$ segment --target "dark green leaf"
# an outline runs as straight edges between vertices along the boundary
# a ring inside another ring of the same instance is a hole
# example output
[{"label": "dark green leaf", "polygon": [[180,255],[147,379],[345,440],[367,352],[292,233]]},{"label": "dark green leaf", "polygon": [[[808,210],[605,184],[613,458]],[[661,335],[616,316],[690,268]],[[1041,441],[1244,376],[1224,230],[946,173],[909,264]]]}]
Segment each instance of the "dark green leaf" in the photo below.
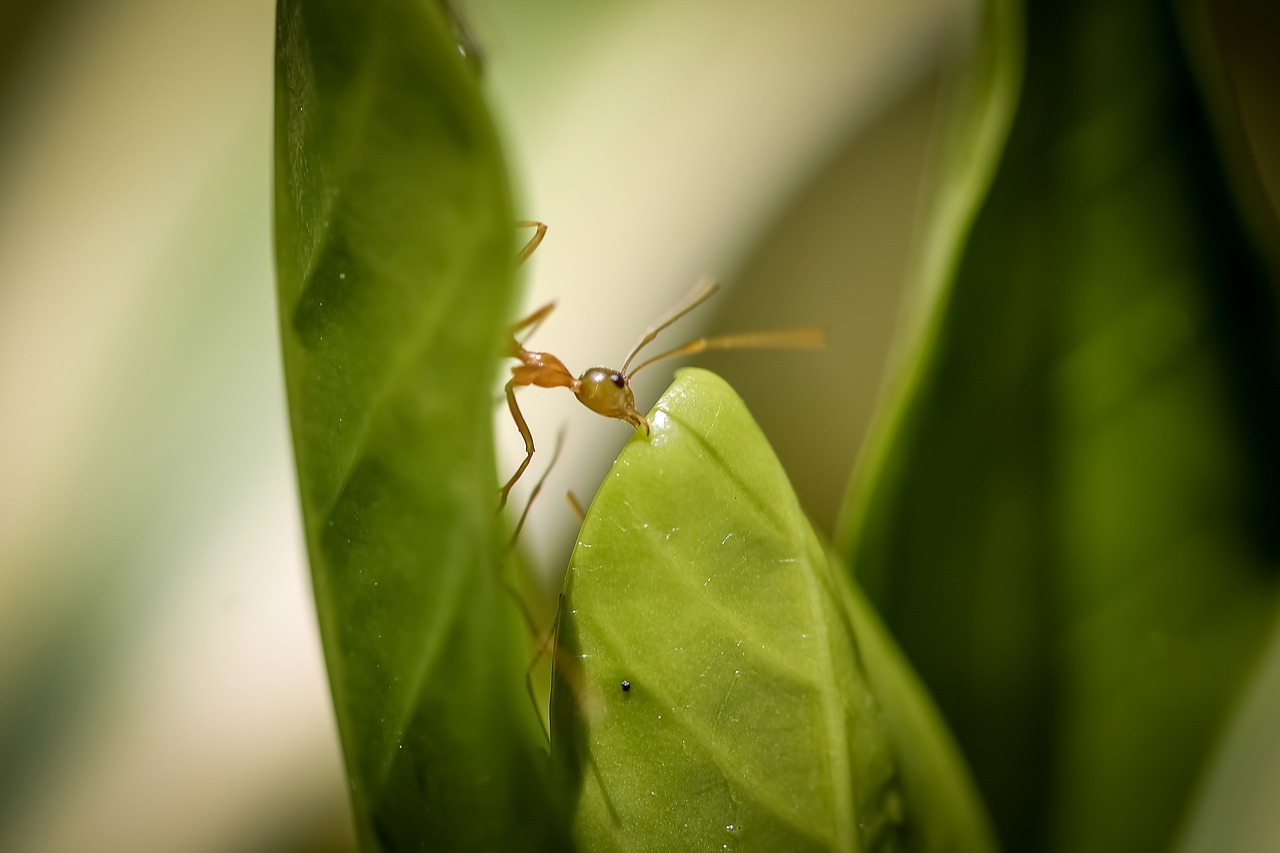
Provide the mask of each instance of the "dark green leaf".
[{"label": "dark green leaf", "polygon": [[768,444],[732,388],[706,371],[684,370],[651,413],[652,435],[637,433],[619,457],[589,510],[571,564],[561,608],[553,698],[553,759],[570,780],[576,799],[575,834],[582,843],[607,849],[864,850],[982,850],[991,848],[984,817],[960,761],[931,705],[840,566],[817,539]]},{"label": "dark green leaf", "polygon": [[537,847],[554,834],[539,733],[521,681],[527,657],[513,609],[498,585],[499,546],[493,526],[496,478],[491,449],[492,379],[513,288],[513,219],[500,149],[470,71],[458,55],[436,4],[283,0],[277,8],[276,229],[281,331],[302,505],[320,623],[362,845],[366,849]]},{"label": "dark green leaf", "polygon": [[[1172,841],[1218,730],[1248,677],[1275,612],[1280,543],[1274,512],[1280,501],[1280,368],[1274,292],[1237,215],[1182,48],[1171,4],[1156,0],[1029,4],[1025,26],[992,27],[980,56],[995,72],[979,77],[972,115],[999,114],[1018,97],[1009,135],[968,133],[969,155],[951,162],[971,190],[958,204],[945,193],[940,232],[929,252],[942,262],[926,271],[936,301],[894,409],[888,414],[849,504],[842,538],[851,563],[958,733],[1008,849],[1155,850]],[[992,19],[1018,22],[1016,4],[995,0]]]}]

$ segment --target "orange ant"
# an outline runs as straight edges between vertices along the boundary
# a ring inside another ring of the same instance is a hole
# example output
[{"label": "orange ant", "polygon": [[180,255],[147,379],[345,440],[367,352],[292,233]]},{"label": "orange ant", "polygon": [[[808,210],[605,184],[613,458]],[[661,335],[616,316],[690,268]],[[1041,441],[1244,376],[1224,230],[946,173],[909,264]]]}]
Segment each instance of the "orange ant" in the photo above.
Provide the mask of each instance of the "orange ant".
[{"label": "orange ant", "polygon": [[[526,328],[530,335],[555,307],[555,302],[546,304],[515,324],[507,355],[520,361],[511,368],[512,376],[505,387],[509,410],[524,441],[526,456],[512,477],[500,490],[499,510],[505,505],[510,491],[529,465],[535,450],[534,440],[515,398],[515,388],[523,386],[568,387],[583,405],[602,416],[624,420],[637,429],[643,427],[648,435],[651,427],[644,415],[636,409],[630,382],[645,367],[666,358],[697,353],[712,349],[759,348],[817,348],[825,343],[825,330],[815,327],[700,338],[650,358],[628,372],[633,359],[664,330],[707,300],[718,290],[718,283],[704,278],[687,297],[658,322],[646,330],[619,370],[602,367],[590,368],[576,378],[555,355],[527,350],[514,336]],[[536,232],[519,253],[518,262],[523,263],[539,245],[546,233],[546,224],[525,220],[517,225],[536,228]]]}]

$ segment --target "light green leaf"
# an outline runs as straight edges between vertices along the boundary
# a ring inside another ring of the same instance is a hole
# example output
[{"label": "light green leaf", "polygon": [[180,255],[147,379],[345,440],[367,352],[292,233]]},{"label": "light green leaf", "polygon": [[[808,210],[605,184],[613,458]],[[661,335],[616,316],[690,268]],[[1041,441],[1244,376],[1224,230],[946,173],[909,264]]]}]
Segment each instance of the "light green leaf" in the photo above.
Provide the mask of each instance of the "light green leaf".
[{"label": "light green leaf", "polygon": [[637,434],[622,452],[591,506],[572,559],[561,608],[552,704],[553,760],[567,778],[576,801],[575,834],[580,842],[607,849],[864,850],[984,850],[992,844],[964,769],[931,707],[867,607],[848,586],[847,574],[817,539],[770,447],[732,388],[706,371],[683,370],[651,414],[652,435]]},{"label": "light green leaf", "polygon": [[500,551],[493,523],[496,498],[491,442],[492,382],[511,297],[514,261],[513,217],[501,152],[471,72],[459,56],[435,3],[280,0],[277,25],[276,232],[281,330],[301,499],[323,642],[363,849],[524,849],[555,844],[556,826],[545,779],[545,746],[521,684],[527,657],[515,612],[498,585]]},{"label": "light green leaf", "polygon": [[[1151,0],[1099,3],[1028,2],[1024,25],[990,28],[978,56],[995,70],[977,78],[971,110],[1011,114],[1008,136],[990,135],[952,163],[946,186],[967,185],[966,205],[940,205],[934,255],[947,261],[929,270],[930,319],[850,496],[841,547],[958,734],[1008,849],[1153,850],[1167,848],[1185,813],[1220,728],[1250,676],[1276,611],[1280,461],[1273,438],[1280,433],[1280,363],[1274,290],[1240,221],[1178,33],[1175,5]],[[1022,3],[992,0],[992,18],[1019,21]]]}]

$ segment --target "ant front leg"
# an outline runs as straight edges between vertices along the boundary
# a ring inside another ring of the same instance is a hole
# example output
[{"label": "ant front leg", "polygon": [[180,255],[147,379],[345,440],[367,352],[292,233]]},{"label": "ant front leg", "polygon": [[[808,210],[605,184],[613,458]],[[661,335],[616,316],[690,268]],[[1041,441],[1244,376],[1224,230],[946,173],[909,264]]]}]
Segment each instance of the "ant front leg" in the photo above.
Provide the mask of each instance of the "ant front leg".
[{"label": "ant front leg", "polygon": [[517,380],[512,379],[505,386],[506,395],[510,412],[520,432],[525,444],[526,456],[512,477],[500,490],[499,512],[505,506],[511,489],[522,475],[530,463],[535,450],[535,446],[531,432],[517,404],[514,392]]},{"label": "ant front leg", "polygon": [[535,229],[535,233],[520,251],[517,258],[517,265],[522,265],[541,243],[547,231],[547,225],[543,222],[529,220],[531,221],[519,221],[516,223],[517,227],[530,227]]},{"label": "ant front leg", "polygon": [[[528,330],[525,336],[526,340],[532,336],[537,329],[555,307],[556,303],[554,301],[544,305],[529,315],[521,319],[511,326],[511,333],[513,337],[522,331]],[[511,357],[523,359],[521,352],[523,348],[522,344],[516,343],[517,351],[509,353]]]}]

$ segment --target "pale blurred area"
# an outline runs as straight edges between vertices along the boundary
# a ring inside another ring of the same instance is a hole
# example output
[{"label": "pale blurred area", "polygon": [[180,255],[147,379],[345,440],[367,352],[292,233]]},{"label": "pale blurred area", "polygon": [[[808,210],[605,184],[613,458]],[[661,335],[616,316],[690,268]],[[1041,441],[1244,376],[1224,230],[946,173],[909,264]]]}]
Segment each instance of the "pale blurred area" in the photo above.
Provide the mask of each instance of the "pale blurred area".
[{"label": "pale blurred area", "polygon": [[[0,453],[0,851],[346,850],[352,846],[345,789],[302,549],[277,345],[270,242],[273,4],[259,0],[67,0],[10,5],[0,19]],[[599,363],[617,367],[639,332],[707,272],[723,278],[727,293],[669,336],[674,345],[706,323],[726,332],[822,322],[832,339],[825,353],[738,353],[700,360],[734,382],[770,436],[819,524],[829,525],[880,384],[918,218],[943,69],[953,65],[974,13],[963,0],[848,0],[577,3],[477,0],[462,9],[485,52],[486,79],[525,192],[519,215],[548,221],[552,231],[529,267],[528,308],[556,298],[560,307],[533,340],[577,370]],[[544,451],[567,423],[568,447],[525,531],[535,562],[550,578],[565,565],[575,523],[560,497],[569,488],[588,499],[627,432],[580,409],[568,394],[533,389],[520,396]],[[494,407],[504,473],[519,461],[518,437],[502,409]],[[676,365],[661,366],[637,383],[641,408],[651,406]],[[542,451],[513,502],[517,508],[551,454]]]}]

